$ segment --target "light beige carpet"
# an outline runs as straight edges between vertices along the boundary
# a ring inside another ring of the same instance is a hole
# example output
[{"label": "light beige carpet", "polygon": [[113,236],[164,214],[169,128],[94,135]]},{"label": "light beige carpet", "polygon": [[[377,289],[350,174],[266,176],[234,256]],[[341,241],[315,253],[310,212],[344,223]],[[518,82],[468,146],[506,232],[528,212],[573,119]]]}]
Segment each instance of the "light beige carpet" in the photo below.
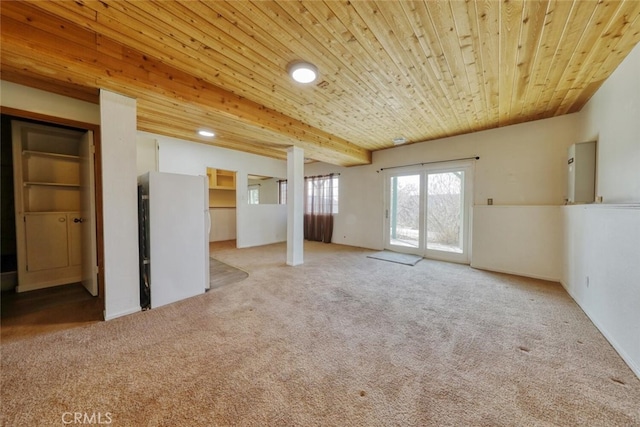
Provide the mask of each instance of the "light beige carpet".
[{"label": "light beige carpet", "polygon": [[412,267],[366,258],[372,251],[319,243],[305,243],[305,265],[285,267],[285,245],[243,249],[220,249],[211,256],[250,272],[247,279],[168,306],[109,321],[33,337],[2,341],[2,424],[8,426],[61,425],[64,412],[108,413],[114,426],[371,426],[554,425],[623,426],[640,425],[640,382],[559,284],[473,270],[469,267],[425,260]]}]

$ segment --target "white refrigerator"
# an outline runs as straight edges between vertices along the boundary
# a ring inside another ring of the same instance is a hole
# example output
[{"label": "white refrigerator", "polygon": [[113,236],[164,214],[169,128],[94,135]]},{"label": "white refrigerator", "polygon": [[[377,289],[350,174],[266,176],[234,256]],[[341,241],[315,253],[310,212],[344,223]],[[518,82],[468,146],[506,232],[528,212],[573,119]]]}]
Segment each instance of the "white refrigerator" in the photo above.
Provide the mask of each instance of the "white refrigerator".
[{"label": "white refrigerator", "polygon": [[141,240],[141,246],[146,248],[144,259],[141,252],[141,263],[146,265],[146,280],[150,297],[150,305],[146,308],[155,308],[204,293],[209,286],[209,248],[208,237],[210,224],[208,202],[208,185],[206,177],[156,172],[150,172],[139,177],[138,181],[147,212],[139,224],[145,235]]}]

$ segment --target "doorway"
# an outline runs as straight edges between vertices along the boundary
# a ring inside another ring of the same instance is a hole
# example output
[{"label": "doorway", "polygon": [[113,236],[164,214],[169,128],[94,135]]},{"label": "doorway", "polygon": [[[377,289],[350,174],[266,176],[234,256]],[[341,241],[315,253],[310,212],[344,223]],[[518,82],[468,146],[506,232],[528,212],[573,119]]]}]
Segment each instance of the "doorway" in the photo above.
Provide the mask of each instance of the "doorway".
[{"label": "doorway", "polygon": [[[17,260],[13,265],[19,279],[7,287],[3,282],[3,326],[8,325],[8,315],[12,319],[11,323],[18,322],[23,314],[33,315],[35,306],[41,314],[39,323],[59,323],[60,312],[69,318],[66,308],[53,315],[50,307],[66,305],[71,302],[85,306],[87,310],[71,310],[81,313],[82,320],[103,320],[104,294],[101,269],[102,261],[99,203],[99,175],[95,169],[99,153],[99,126],[76,122],[2,107],[2,137],[3,153],[7,153],[6,146],[10,146],[9,155],[11,159],[13,197],[3,199],[3,225],[8,222],[5,215],[11,210],[14,221],[12,245],[6,245],[3,238],[2,257],[11,256]],[[79,301],[78,287],[87,295],[86,304]],[[27,136],[19,143],[14,141],[16,136]]]},{"label": "doorway", "polygon": [[427,165],[414,169],[388,173],[385,179],[385,248],[393,251],[420,255],[429,258],[468,264],[470,260],[469,249],[469,233],[472,173],[472,163],[465,163]]}]

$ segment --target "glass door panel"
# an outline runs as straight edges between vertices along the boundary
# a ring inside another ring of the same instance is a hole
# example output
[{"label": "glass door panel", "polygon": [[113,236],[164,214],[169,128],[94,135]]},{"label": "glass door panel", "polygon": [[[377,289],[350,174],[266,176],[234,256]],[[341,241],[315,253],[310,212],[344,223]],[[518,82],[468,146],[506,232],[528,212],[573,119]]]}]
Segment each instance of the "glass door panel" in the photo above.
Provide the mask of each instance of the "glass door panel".
[{"label": "glass door panel", "polygon": [[387,213],[389,221],[389,238],[388,242],[390,246],[398,246],[406,248],[421,248],[421,199],[420,188],[421,174],[414,175],[403,175],[390,177],[389,197],[390,205]]},{"label": "glass door panel", "polygon": [[428,173],[427,178],[427,216],[426,220],[427,236],[426,246],[428,250],[434,250],[457,253],[463,253],[463,237],[464,226],[463,222],[464,206],[463,192],[464,182],[464,171],[454,171],[439,173]]}]

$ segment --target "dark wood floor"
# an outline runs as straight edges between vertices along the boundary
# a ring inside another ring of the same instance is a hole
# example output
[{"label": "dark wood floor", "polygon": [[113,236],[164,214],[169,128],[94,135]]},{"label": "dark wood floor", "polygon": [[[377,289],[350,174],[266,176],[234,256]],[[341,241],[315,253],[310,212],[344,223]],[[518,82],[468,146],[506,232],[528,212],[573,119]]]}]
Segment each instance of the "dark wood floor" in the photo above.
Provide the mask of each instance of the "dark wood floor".
[{"label": "dark wood floor", "polygon": [[101,298],[91,296],[81,284],[77,283],[39,290],[20,293],[13,291],[2,292],[0,318],[1,323],[0,334],[3,342],[9,340],[65,329],[103,320],[103,311],[104,305]]},{"label": "dark wood floor", "polygon": [[210,289],[213,289],[238,282],[248,277],[248,273],[213,258],[210,258]]},{"label": "dark wood floor", "polygon": [[[13,291],[2,292],[0,299],[0,336],[3,342],[81,326],[88,323],[103,321],[104,303],[101,298],[91,296],[80,283],[44,289],[20,293]],[[212,289],[241,281],[247,277],[248,273],[211,258],[210,268],[211,276],[210,285]],[[211,243],[211,248],[214,253],[216,249],[235,248],[235,240],[231,241]]]}]

